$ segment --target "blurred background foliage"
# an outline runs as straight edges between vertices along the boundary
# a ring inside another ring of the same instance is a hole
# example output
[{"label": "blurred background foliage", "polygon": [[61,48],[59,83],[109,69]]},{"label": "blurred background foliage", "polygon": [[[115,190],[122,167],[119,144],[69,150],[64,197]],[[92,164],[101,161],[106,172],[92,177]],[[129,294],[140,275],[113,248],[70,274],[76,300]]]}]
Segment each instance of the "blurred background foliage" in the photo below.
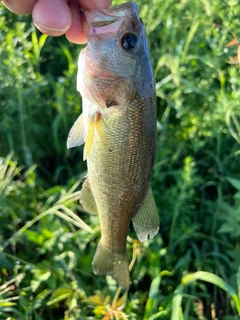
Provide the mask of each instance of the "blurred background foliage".
[{"label": "blurred background foliage", "polygon": [[[128,297],[115,295],[117,284],[111,277],[93,276],[91,263],[100,234],[97,216],[85,214],[78,202],[80,185],[87,166],[82,160],[82,147],[71,150],[66,150],[66,140],[69,130],[81,111],[81,99],[76,89],[77,58],[82,47],[69,43],[64,37],[54,38],[40,34],[31,23],[31,17],[16,16],[0,5],[0,228],[0,319],[63,319],[67,320],[82,319],[200,319],[236,319],[240,313],[240,164],[240,114],[239,110],[240,92],[239,65],[228,63],[237,53],[237,46],[226,46],[231,40],[240,38],[239,29],[240,7],[237,0],[182,0],[156,1],[137,0],[141,15],[146,25],[156,81],[158,116],[158,150],[152,180],[152,184],[160,216],[161,226],[160,235],[140,245],[131,229],[128,244],[129,258],[137,259],[131,274],[132,283]],[[123,2],[115,0],[114,5]]]}]

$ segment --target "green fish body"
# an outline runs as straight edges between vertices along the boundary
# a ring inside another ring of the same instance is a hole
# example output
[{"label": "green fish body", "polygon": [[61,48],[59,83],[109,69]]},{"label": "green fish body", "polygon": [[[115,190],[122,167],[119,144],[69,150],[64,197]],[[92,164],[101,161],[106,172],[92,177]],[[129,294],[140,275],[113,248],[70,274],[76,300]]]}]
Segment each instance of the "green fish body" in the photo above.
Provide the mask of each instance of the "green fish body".
[{"label": "green fish body", "polygon": [[88,174],[83,186],[81,196],[81,203],[86,210],[99,213],[101,232],[101,238],[93,262],[93,269],[96,274],[111,274],[126,291],[129,287],[129,270],[126,246],[126,241],[131,219],[140,242],[153,237],[157,234],[159,227],[158,213],[149,183],[154,162],[156,147],[156,113],[154,81],[145,29],[135,3],[127,3],[105,10],[96,10],[85,13],[86,21],[85,28],[88,41],[87,47],[81,51],[79,60],[78,87],[83,99],[83,112],[72,127],[67,141],[68,149],[85,143],[83,159],[87,159]]}]

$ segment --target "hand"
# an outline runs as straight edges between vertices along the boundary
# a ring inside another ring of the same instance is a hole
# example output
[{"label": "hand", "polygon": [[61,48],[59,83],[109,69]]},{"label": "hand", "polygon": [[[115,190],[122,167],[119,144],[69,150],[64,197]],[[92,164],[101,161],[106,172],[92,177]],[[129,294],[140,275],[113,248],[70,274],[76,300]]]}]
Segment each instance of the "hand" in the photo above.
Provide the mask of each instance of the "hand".
[{"label": "hand", "polygon": [[26,15],[32,13],[32,17],[35,25],[42,32],[52,36],[57,36],[65,34],[69,41],[80,44],[86,42],[86,38],[83,30],[82,21],[82,15],[80,8],[91,10],[97,8],[108,8],[112,1],[110,0],[0,0],[10,10],[17,14]]}]

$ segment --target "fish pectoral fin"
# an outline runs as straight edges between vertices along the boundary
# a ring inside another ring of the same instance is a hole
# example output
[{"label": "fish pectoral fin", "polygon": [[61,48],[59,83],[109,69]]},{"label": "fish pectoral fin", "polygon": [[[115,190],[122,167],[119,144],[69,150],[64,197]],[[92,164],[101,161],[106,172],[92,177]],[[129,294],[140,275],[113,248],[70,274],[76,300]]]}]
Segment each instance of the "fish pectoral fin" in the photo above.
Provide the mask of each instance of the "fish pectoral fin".
[{"label": "fish pectoral fin", "polygon": [[104,142],[104,139],[101,138],[104,136],[104,132],[108,132],[108,134],[110,134],[110,130],[107,124],[105,119],[101,115],[101,121],[98,121],[96,126],[96,130],[99,138],[101,142],[105,143]]},{"label": "fish pectoral fin", "polygon": [[67,149],[79,146],[85,142],[85,136],[84,119],[83,114],[81,114],[75,122],[72,127],[69,133],[69,135],[67,141]]},{"label": "fish pectoral fin", "polygon": [[106,275],[109,274],[113,276],[121,287],[128,291],[130,282],[129,267],[128,260],[126,252],[121,254],[112,251],[108,249],[103,246],[100,239],[92,264],[93,268],[95,274],[102,274]]},{"label": "fish pectoral fin", "polygon": [[100,123],[101,115],[99,112],[95,112],[95,114],[91,116],[88,116],[86,120],[86,117],[85,119],[83,113],[81,114],[75,122],[70,131],[69,134],[67,141],[67,149],[79,146],[85,142],[84,153],[84,157],[83,155],[84,160],[86,160],[90,152],[93,141],[95,129],[95,127],[99,133],[101,129],[97,129],[101,127],[99,124]]},{"label": "fish pectoral fin", "polygon": [[86,160],[90,152],[92,145],[94,136],[95,128],[99,127],[98,126],[98,124],[101,118],[101,114],[98,112],[97,112],[92,116],[88,116],[87,123],[87,130],[86,139],[85,143],[83,160]]},{"label": "fish pectoral fin", "polygon": [[149,188],[142,204],[139,210],[133,218],[132,220],[134,228],[139,240],[142,242],[148,239],[148,235],[151,239],[152,238],[158,233],[159,227],[159,217],[158,212],[153,195],[151,187],[149,185]]},{"label": "fish pectoral fin", "polygon": [[97,208],[95,200],[93,196],[90,184],[88,179],[86,176],[84,183],[83,183],[80,195],[80,202],[84,209],[94,214],[97,213]]}]

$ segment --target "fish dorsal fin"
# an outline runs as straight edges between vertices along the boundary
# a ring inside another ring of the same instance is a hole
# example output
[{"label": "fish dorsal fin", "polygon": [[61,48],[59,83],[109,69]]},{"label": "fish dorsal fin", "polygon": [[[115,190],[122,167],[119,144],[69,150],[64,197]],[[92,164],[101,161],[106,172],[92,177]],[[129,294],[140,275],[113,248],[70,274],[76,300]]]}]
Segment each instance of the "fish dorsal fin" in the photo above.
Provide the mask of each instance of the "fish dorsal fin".
[{"label": "fish dorsal fin", "polygon": [[142,242],[148,239],[148,235],[152,239],[157,233],[159,229],[159,217],[158,212],[153,195],[151,187],[149,185],[149,187],[143,202],[139,210],[133,218],[132,220],[134,228],[139,240]]},{"label": "fish dorsal fin", "polygon": [[88,179],[87,176],[82,186],[80,197],[80,202],[85,210],[89,211],[89,212],[94,214],[97,213],[97,208],[95,200],[93,196],[90,184]]},{"label": "fish dorsal fin", "polygon": [[77,119],[73,125],[69,133],[69,135],[67,141],[67,147],[68,149],[82,145],[85,141],[85,132],[84,121],[84,117],[82,113]]}]

